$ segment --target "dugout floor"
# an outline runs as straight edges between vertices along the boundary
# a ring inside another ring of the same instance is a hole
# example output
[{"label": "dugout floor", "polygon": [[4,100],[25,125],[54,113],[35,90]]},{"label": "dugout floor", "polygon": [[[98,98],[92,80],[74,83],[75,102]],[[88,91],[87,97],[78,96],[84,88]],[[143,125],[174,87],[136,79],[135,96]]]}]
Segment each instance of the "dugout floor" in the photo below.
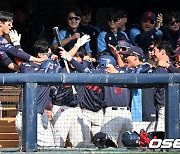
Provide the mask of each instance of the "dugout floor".
[{"label": "dugout floor", "polygon": [[[138,148],[134,149],[118,148],[119,149],[114,148],[98,149],[80,149],[62,148],[63,149],[57,148],[45,148],[41,149],[37,149],[39,150],[36,152],[29,152],[28,153],[45,154],[43,153],[52,154],[85,154],[117,154],[121,153],[126,154],[131,154],[136,153],[134,154],[141,153],[153,154],[155,153],[168,153],[173,154],[180,153],[180,148],[179,150],[175,149],[177,150],[171,149],[173,150],[165,151],[165,150],[162,152],[159,150],[153,151],[147,148]],[[0,148],[0,154],[7,154],[11,153],[16,154],[23,154],[28,152],[21,152],[20,152],[18,148]]]}]

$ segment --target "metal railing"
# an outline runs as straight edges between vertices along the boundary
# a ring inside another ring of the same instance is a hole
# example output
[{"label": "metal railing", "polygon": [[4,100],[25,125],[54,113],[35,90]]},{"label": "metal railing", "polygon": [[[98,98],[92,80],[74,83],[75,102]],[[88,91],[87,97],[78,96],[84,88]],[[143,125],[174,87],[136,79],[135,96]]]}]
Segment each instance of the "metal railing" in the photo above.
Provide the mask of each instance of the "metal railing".
[{"label": "metal railing", "polygon": [[78,73],[62,73],[58,74],[30,73],[14,74],[14,73],[6,73],[4,74],[0,74],[0,85],[24,85],[23,92],[24,105],[23,114],[24,119],[23,124],[23,133],[22,131],[23,138],[22,143],[23,141],[23,151],[37,151],[37,127],[33,127],[37,124],[37,84],[52,85],[66,84],[85,85],[89,84],[102,85],[117,85],[128,88],[132,87],[137,88],[143,88],[160,87],[166,85],[166,106],[165,111],[166,109],[165,120],[165,138],[171,138],[175,139],[180,138],[180,74],[173,73],[165,74],[105,74],[100,74],[92,73],[94,74]]}]

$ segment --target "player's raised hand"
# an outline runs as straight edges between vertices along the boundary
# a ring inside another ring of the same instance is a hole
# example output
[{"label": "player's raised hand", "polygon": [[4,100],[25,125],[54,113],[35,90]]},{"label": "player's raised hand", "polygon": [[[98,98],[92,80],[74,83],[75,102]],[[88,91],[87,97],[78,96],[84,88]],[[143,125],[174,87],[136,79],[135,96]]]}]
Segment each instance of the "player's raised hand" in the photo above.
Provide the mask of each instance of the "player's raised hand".
[{"label": "player's raised hand", "polygon": [[16,30],[11,30],[9,33],[9,35],[10,39],[14,46],[16,46],[20,45],[21,35],[22,34],[18,34]]},{"label": "player's raised hand", "polygon": [[62,58],[68,61],[70,61],[72,58],[64,48],[60,47],[59,46],[60,52],[59,53],[61,57]]},{"label": "player's raised hand", "polygon": [[77,39],[77,43],[74,45],[77,46],[78,48],[82,46],[86,43],[90,41],[90,36],[86,34],[84,35],[80,38]]}]

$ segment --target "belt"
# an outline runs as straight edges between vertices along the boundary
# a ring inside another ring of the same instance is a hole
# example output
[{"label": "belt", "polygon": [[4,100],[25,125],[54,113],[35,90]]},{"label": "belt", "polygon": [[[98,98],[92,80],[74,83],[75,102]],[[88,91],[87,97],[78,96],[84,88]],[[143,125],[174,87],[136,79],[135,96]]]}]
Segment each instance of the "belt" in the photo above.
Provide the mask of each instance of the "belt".
[{"label": "belt", "polygon": [[112,110],[130,110],[129,107],[120,107],[114,106],[113,105]]}]

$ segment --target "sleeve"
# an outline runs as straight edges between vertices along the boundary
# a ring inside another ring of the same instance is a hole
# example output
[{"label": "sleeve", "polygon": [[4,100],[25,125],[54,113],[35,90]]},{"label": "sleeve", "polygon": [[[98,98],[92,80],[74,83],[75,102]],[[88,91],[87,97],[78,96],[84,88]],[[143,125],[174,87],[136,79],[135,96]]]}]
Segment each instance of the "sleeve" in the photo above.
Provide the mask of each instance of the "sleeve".
[{"label": "sleeve", "polygon": [[107,49],[107,44],[106,46],[105,38],[106,32],[104,31],[100,33],[97,38],[97,51],[98,53],[102,52]]},{"label": "sleeve", "polygon": [[90,53],[92,53],[92,50],[90,49],[90,45],[88,41],[85,45],[85,49],[87,54]]},{"label": "sleeve", "polygon": [[174,67],[172,64],[167,68],[170,73],[180,73],[180,68],[178,68]]},{"label": "sleeve", "polygon": [[[66,31],[65,30],[61,30],[60,32],[59,30],[59,35],[62,41],[63,40],[65,39]],[[53,46],[57,41],[55,37],[54,36],[52,43]]]},{"label": "sleeve", "polygon": [[138,43],[136,41],[136,37],[140,34],[140,30],[136,28],[132,28],[131,30],[130,28],[129,34],[129,38],[133,45],[137,45],[138,47]]},{"label": "sleeve", "polygon": [[72,58],[70,62],[71,62],[71,64],[75,67],[78,72],[83,73],[91,73],[90,69],[87,67],[87,65],[82,64],[78,62],[74,59]]},{"label": "sleeve", "polygon": [[29,60],[31,56],[32,55],[30,55],[27,53],[21,50],[19,50],[10,44],[5,44],[4,47],[1,48],[2,51],[3,49],[6,53],[7,54],[8,54],[15,57],[19,58],[25,61],[29,61]]},{"label": "sleeve", "polygon": [[11,63],[13,63],[13,61],[7,56],[8,55],[4,53],[2,56],[2,59],[1,60],[3,64],[7,66]]}]

